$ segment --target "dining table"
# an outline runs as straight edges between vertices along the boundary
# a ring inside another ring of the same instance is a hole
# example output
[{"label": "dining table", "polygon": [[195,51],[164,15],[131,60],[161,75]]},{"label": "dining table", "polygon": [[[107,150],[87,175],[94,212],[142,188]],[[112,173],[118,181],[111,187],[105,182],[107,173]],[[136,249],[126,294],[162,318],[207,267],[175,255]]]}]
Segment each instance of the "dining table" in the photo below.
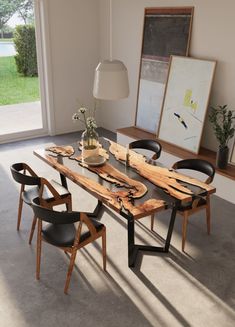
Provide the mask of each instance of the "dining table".
[{"label": "dining table", "polygon": [[[67,178],[95,197],[98,201],[95,210],[87,215],[94,218],[102,206],[106,206],[112,209],[127,222],[128,267],[134,267],[136,260],[139,251],[146,251],[164,253],[169,251],[177,210],[182,203],[191,202],[201,197],[205,197],[216,192],[216,188],[195,178],[180,173],[170,168],[164,167],[159,160],[153,160],[142,154],[137,152],[106,138],[100,137],[99,155],[91,160],[82,157],[82,147],[80,143],[76,143],[67,145],[55,145],[35,150],[34,153],[37,157],[59,172],[62,185],[67,188]],[[135,221],[143,217],[149,216],[157,212],[168,210],[170,217],[167,229],[166,237],[163,241],[162,246],[155,246],[143,244],[136,244],[135,239]]]}]

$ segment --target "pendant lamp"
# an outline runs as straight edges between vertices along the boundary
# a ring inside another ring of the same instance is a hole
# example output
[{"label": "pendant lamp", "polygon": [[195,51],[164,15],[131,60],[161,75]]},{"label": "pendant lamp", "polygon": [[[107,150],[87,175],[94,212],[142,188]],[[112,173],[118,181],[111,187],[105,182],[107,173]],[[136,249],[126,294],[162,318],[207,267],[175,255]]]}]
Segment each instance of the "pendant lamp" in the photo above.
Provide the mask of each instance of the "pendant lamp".
[{"label": "pendant lamp", "polygon": [[93,90],[93,95],[96,99],[107,100],[116,100],[128,97],[129,93],[129,89],[128,74],[127,69],[123,62],[118,60],[113,60],[112,57],[112,0],[110,0],[110,14],[109,12],[110,20],[110,60],[105,60],[99,63],[95,71],[95,74]]}]

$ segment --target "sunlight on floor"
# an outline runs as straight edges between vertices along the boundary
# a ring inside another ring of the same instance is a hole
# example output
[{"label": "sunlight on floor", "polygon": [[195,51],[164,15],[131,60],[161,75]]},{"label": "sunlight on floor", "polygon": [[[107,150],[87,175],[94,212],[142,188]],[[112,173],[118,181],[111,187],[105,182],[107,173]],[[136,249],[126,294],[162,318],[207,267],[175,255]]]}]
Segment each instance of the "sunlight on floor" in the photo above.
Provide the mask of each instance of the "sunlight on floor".
[{"label": "sunlight on floor", "polygon": [[[8,281],[5,281],[3,274],[2,274],[0,270],[0,292],[2,297],[4,297],[4,301],[5,302],[1,301],[0,312],[0,325],[2,326],[6,326],[6,321],[8,327],[13,327],[16,325],[16,321],[20,326],[26,326],[25,320],[23,314],[20,313],[22,312],[18,309],[18,305],[14,300],[14,295],[9,292]],[[11,268],[14,269],[14,267]]]}]

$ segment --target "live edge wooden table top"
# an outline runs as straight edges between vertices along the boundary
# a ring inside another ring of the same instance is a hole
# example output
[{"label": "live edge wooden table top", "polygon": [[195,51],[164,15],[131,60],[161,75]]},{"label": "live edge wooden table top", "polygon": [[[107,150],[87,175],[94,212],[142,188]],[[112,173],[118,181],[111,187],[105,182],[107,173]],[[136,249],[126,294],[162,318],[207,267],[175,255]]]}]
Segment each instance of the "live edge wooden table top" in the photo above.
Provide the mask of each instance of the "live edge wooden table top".
[{"label": "live edge wooden table top", "polygon": [[[114,210],[128,220],[128,243],[129,255],[128,259],[129,265],[133,267],[138,250],[143,250],[163,252],[168,252],[172,232],[177,208],[180,202],[187,202],[191,201],[195,198],[209,194],[215,193],[215,188],[198,180],[161,166],[157,160],[156,165],[151,164],[146,157],[132,150],[128,150],[124,147],[108,139],[100,138],[101,145],[100,154],[107,159],[104,165],[98,166],[88,166],[82,162],[81,153],[76,143],[70,146],[57,147],[57,146],[46,149],[35,150],[34,154],[58,171],[62,177],[64,176],[80,186],[93,195],[101,202]],[[161,248],[157,247],[141,246],[134,245],[134,220],[168,208],[172,208],[171,220],[169,226],[165,247]],[[63,184],[65,184],[65,179],[62,178]]]}]

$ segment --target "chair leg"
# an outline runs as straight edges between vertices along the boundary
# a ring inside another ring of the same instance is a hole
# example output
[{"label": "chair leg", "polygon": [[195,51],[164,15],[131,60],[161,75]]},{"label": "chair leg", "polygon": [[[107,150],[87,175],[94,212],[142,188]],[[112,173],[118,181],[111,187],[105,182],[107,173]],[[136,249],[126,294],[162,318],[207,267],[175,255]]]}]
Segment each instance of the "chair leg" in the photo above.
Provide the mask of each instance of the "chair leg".
[{"label": "chair leg", "polygon": [[210,210],[210,201],[208,196],[207,201],[206,211],[207,227],[207,232],[209,236],[210,232],[210,226],[211,225],[210,218],[211,215]]},{"label": "chair leg", "polygon": [[70,262],[67,274],[64,290],[64,293],[67,294],[69,286],[72,273],[77,252],[77,248],[74,248],[71,255],[70,260]]},{"label": "chair leg", "polygon": [[39,280],[40,278],[40,272],[41,256],[41,252],[42,238],[41,234],[42,226],[42,222],[39,218],[38,222],[38,226],[37,243],[37,248],[36,265],[36,279]]},{"label": "chair leg", "polygon": [[21,221],[22,211],[23,204],[22,193],[20,193],[19,201],[18,212],[17,227],[17,231],[19,231]]},{"label": "chair leg", "polygon": [[152,214],[151,217],[151,229],[153,232],[154,224],[154,216],[156,215]]},{"label": "chair leg", "polygon": [[33,237],[35,229],[35,228],[37,221],[37,217],[34,216],[34,217],[31,228],[29,240],[29,241],[30,246],[33,238]]},{"label": "chair leg", "polygon": [[102,248],[103,264],[103,268],[105,272],[106,270],[106,229],[104,229],[104,231],[102,235]]},{"label": "chair leg", "polygon": [[185,210],[183,218],[182,233],[182,251],[184,252],[185,245],[186,239],[187,226],[188,220],[188,212],[186,211]]}]

